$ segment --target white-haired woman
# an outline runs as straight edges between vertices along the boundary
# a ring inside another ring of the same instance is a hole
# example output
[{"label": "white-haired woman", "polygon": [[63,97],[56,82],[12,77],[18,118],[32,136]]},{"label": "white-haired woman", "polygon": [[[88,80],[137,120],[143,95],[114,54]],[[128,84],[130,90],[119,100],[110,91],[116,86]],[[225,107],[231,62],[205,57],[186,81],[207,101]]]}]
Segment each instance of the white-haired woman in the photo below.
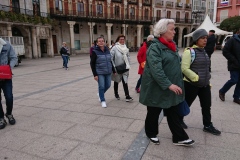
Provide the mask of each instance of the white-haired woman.
[{"label": "white-haired woman", "polygon": [[161,19],[154,27],[154,38],[151,45],[148,49],[146,62],[143,75],[142,76],[142,83],[139,101],[143,104],[147,106],[147,113],[145,121],[145,131],[148,138],[155,144],[160,144],[158,137],[157,139],[158,129],[158,121],[159,115],[163,109],[170,129],[172,133],[172,138],[173,144],[177,145],[190,146],[194,144],[194,140],[189,139],[187,134],[182,127],[179,120],[178,115],[178,104],[184,101],[184,86],[182,74],[181,69],[180,58],[175,44],[173,40],[175,33],[175,24],[174,20],[170,19]]}]

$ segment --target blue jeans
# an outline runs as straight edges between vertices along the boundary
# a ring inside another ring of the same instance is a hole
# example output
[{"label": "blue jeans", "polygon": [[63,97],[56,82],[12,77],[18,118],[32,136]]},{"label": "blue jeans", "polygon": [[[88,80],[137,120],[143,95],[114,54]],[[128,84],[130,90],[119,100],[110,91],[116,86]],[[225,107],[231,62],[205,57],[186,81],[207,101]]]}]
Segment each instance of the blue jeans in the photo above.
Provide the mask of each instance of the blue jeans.
[{"label": "blue jeans", "polygon": [[[13,105],[13,101],[12,86],[12,81],[11,79],[9,80],[0,81],[0,94],[2,90],[3,91],[6,101],[6,113],[9,115],[13,114],[12,113]],[[1,101],[0,104],[0,118],[3,118],[4,117],[4,113]],[[1,94],[0,96],[1,98]]]},{"label": "blue jeans", "polygon": [[234,85],[236,84],[233,96],[234,99],[240,99],[240,72],[238,71],[230,71],[230,80],[228,80],[225,84],[219,91],[224,94]]},{"label": "blue jeans", "polygon": [[62,56],[63,61],[63,65],[65,68],[69,68],[67,67],[68,61],[68,56]]},{"label": "blue jeans", "polygon": [[111,84],[111,74],[106,74],[108,75],[98,75],[98,83],[99,91],[99,95],[101,102],[104,101],[105,101],[104,93],[110,88]]}]

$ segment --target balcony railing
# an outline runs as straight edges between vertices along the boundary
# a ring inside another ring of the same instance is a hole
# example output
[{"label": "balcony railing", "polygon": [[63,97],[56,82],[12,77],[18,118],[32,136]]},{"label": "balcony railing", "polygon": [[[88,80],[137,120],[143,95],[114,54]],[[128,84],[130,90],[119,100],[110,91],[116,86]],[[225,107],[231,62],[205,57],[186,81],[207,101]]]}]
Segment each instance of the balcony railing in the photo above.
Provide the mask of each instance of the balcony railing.
[{"label": "balcony railing", "polygon": [[32,16],[36,16],[47,17],[50,15],[47,13],[42,12],[31,10],[25,9],[14,7],[2,5],[0,3],[0,11],[9,12],[20,14],[25,15]]},{"label": "balcony railing", "polygon": [[168,1],[166,1],[166,7],[169,8],[173,8],[174,6],[174,2]]},{"label": "balcony railing", "polygon": [[122,0],[112,0],[112,2],[116,2],[121,3],[124,1]]},{"label": "balcony railing", "polygon": [[176,8],[183,8],[183,6],[184,6],[182,2],[176,2],[175,5]]},{"label": "balcony railing", "polygon": [[128,0],[128,4],[137,4],[138,2],[138,0]]},{"label": "balcony railing", "polygon": [[[170,19],[174,19],[176,23],[185,24],[192,24],[193,23],[193,19],[185,18],[172,18]],[[159,21],[161,19],[166,17],[159,18],[161,17],[153,17],[153,23],[155,23]]]},{"label": "balcony railing", "polygon": [[156,2],[155,5],[157,7],[164,7],[164,1],[159,1],[161,2]]},{"label": "balcony railing", "polygon": [[192,4],[185,4],[185,9],[191,10],[192,8]]},{"label": "balcony railing", "polygon": [[151,4],[151,1],[149,0],[143,0],[143,5],[148,6],[152,5]]}]

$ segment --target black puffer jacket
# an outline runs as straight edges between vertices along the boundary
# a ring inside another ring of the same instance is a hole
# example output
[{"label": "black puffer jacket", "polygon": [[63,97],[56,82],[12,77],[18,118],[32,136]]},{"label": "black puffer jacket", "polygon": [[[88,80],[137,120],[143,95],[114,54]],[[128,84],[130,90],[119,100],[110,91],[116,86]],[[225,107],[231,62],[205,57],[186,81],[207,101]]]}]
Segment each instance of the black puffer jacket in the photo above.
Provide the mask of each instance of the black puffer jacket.
[{"label": "black puffer jacket", "polygon": [[234,34],[236,35],[232,35],[234,36],[228,40],[223,49],[222,53],[224,56],[228,61],[228,70],[231,71],[240,71],[240,35]]},{"label": "black puffer jacket", "polygon": [[212,34],[212,35],[208,37],[206,46],[205,47],[205,51],[208,53],[206,54],[211,54],[215,51],[214,50],[216,43],[216,39],[214,34]]}]

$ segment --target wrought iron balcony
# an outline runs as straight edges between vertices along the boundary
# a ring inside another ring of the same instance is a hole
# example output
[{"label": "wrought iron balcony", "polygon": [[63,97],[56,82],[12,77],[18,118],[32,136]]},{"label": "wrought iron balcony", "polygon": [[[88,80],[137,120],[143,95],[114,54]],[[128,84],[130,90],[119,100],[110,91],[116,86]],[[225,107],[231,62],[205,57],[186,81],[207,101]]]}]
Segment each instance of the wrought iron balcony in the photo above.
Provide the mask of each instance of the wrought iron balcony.
[{"label": "wrought iron balcony", "polygon": [[122,0],[112,0],[112,2],[116,2],[121,3],[124,1]]},{"label": "wrought iron balcony", "polygon": [[128,0],[128,4],[137,4],[138,2],[138,0]]},{"label": "wrought iron balcony", "polygon": [[168,1],[166,1],[166,7],[169,8],[174,8],[174,2]]},{"label": "wrought iron balcony", "polygon": [[176,2],[175,5],[176,8],[183,8],[183,6],[184,6],[182,2]]},{"label": "wrought iron balcony", "polygon": [[26,15],[31,16],[36,16],[47,17],[50,15],[47,13],[41,12],[33,10],[24,9],[16,7],[1,5],[0,3],[0,11],[8,12],[12,12],[13,13]]},{"label": "wrought iron balcony", "polygon": [[192,4],[185,4],[185,9],[190,10],[192,9]]},{"label": "wrought iron balcony", "polygon": [[164,7],[164,1],[157,1],[159,2],[155,2],[155,7]]},{"label": "wrought iron balcony", "polygon": [[151,6],[151,0],[143,0],[143,5],[147,6]]}]

